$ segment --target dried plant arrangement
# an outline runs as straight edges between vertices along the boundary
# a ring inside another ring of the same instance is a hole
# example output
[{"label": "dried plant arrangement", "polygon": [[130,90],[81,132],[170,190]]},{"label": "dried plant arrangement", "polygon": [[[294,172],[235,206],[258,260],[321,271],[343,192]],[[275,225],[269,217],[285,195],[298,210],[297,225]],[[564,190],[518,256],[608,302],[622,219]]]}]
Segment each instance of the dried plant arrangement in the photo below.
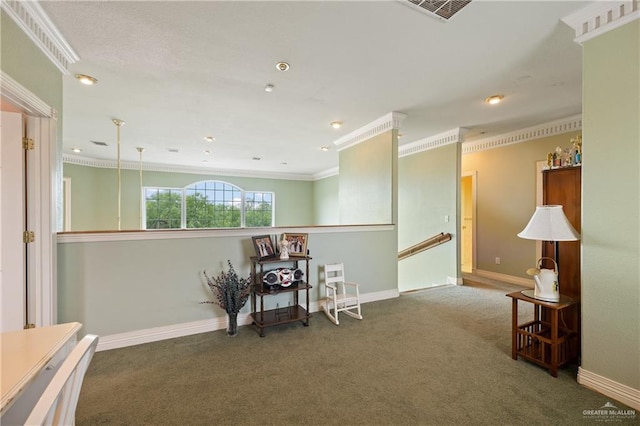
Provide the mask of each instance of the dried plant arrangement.
[{"label": "dried plant arrangement", "polygon": [[239,312],[246,303],[250,294],[252,281],[250,276],[246,278],[242,278],[237,275],[230,260],[228,260],[229,272],[221,271],[216,277],[209,277],[205,270],[203,273],[207,281],[208,286],[215,297],[215,301],[206,301],[200,303],[207,303],[216,304],[226,311],[229,319],[229,323],[227,331],[228,335],[233,336],[237,335],[237,316]]}]

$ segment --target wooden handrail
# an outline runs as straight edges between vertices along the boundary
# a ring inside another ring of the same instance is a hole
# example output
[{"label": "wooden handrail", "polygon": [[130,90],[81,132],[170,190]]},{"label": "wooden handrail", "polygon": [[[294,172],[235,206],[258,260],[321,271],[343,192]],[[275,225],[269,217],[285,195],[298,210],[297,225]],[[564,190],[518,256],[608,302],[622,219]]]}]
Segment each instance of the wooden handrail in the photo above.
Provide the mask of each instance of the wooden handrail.
[{"label": "wooden handrail", "polygon": [[408,248],[398,252],[398,261],[408,257],[451,240],[451,233],[441,233],[414,245]]}]

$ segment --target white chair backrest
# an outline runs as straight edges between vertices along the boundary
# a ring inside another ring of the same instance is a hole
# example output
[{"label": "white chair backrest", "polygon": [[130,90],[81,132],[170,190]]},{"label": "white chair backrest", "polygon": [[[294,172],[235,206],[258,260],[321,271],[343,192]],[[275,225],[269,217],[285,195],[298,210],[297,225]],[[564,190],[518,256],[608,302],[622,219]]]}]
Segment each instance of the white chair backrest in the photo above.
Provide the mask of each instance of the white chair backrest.
[{"label": "white chair backrest", "polygon": [[35,425],[73,425],[75,421],[75,413],[84,375],[95,352],[99,337],[95,335],[86,335],[74,348],[67,358],[63,360],[62,364],[49,383],[24,424],[28,426]]},{"label": "white chair backrest", "polygon": [[325,283],[330,284],[337,283],[341,283],[345,281],[344,274],[344,263],[336,263],[334,264],[325,264],[324,267],[325,279]]}]

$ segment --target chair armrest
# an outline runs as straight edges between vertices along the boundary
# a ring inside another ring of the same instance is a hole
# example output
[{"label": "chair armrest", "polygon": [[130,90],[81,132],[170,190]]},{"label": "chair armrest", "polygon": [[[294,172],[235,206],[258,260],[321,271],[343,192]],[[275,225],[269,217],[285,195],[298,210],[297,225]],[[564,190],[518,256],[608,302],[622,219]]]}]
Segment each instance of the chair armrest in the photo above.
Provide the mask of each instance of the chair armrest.
[{"label": "chair armrest", "polygon": [[336,291],[336,287],[335,284],[324,283],[326,287],[331,289],[335,291]]}]

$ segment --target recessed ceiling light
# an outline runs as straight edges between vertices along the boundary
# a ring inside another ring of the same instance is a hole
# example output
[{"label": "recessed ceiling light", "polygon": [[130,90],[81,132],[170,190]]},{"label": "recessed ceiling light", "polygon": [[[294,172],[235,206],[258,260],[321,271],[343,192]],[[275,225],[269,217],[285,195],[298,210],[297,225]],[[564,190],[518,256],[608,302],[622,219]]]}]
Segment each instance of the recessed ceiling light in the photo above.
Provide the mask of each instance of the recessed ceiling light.
[{"label": "recessed ceiling light", "polygon": [[287,165],[289,163],[285,162],[282,162],[279,164],[283,165]]},{"label": "recessed ceiling light", "polygon": [[82,149],[78,148],[75,148],[75,147],[71,149],[73,151],[71,152],[78,153],[82,152]]},{"label": "recessed ceiling light", "polygon": [[260,161],[261,159],[261,157],[259,157],[255,156],[257,157],[252,157],[252,160],[256,161]]},{"label": "recessed ceiling light", "polygon": [[91,76],[83,74],[75,74],[74,76],[77,80],[83,84],[88,85],[92,85],[97,84],[98,80],[95,78]]},{"label": "recessed ceiling light", "polygon": [[215,141],[215,138],[211,136],[207,136],[203,138],[205,139],[204,140],[208,142],[211,142]]},{"label": "recessed ceiling light", "polygon": [[107,146],[109,145],[105,142],[101,141],[97,141],[91,140],[90,142],[96,145],[101,146]]},{"label": "recessed ceiling light", "polygon": [[286,62],[278,62],[276,65],[276,69],[283,72],[287,71],[290,69],[290,65]]},{"label": "recessed ceiling light", "polygon": [[330,123],[331,127],[334,127],[332,128],[337,129],[341,127],[343,123],[340,121],[334,121]]},{"label": "recessed ceiling light", "polygon": [[493,95],[489,97],[488,96],[485,100],[485,104],[486,103],[493,105],[500,103],[504,97],[503,95]]},{"label": "recessed ceiling light", "polygon": [[211,151],[210,150],[206,150],[202,152],[206,155],[210,155],[211,153]]},{"label": "recessed ceiling light", "polygon": [[172,153],[178,153],[179,151],[178,149],[174,148],[168,148],[168,151]]},{"label": "recessed ceiling light", "polygon": [[205,159],[201,162],[205,163],[208,163],[208,160]]},{"label": "recessed ceiling light", "polygon": [[274,88],[275,87],[271,84],[267,84],[264,89],[267,92],[273,92]]},{"label": "recessed ceiling light", "polygon": [[327,146],[326,146],[322,146],[320,149],[323,151],[327,151],[331,148]]}]

